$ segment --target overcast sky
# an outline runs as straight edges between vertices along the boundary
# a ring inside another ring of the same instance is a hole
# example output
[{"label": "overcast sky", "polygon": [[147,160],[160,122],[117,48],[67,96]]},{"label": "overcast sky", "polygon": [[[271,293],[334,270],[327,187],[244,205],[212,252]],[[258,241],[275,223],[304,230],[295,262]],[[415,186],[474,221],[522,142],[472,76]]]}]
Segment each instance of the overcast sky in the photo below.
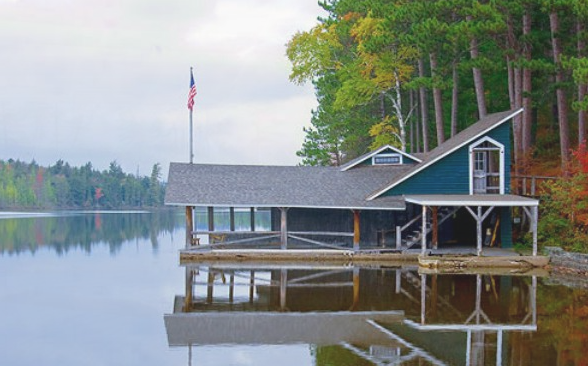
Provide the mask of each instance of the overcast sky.
[{"label": "overcast sky", "polygon": [[189,113],[186,104],[189,87],[189,68],[193,65],[198,92],[194,109],[194,162],[200,163],[296,165],[300,160],[295,154],[305,137],[302,128],[310,123],[311,111],[316,102],[311,85],[301,87],[288,82],[290,65],[285,55],[285,45],[295,32],[312,28],[318,15],[324,15],[316,0],[0,0],[0,159],[36,160],[40,165],[52,165],[60,158],[77,167],[91,160],[97,170],[107,169],[110,162],[116,160],[126,172],[148,175],[154,163],[159,162],[166,173],[170,161],[189,162]]}]

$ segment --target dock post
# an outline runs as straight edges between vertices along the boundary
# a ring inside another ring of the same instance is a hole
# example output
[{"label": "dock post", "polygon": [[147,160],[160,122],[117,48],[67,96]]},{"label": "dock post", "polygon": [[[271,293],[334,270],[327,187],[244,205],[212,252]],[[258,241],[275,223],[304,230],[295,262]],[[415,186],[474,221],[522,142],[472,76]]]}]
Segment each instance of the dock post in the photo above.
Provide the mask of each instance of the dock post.
[{"label": "dock post", "polygon": [[538,206],[534,206],[531,208],[532,214],[532,219],[531,223],[533,243],[533,256],[536,256],[537,254],[538,231]]},{"label": "dock post", "polygon": [[280,272],[280,309],[281,311],[285,311],[287,309],[286,305],[287,297],[287,269],[281,269]]},{"label": "dock post", "polygon": [[281,228],[280,232],[281,242],[281,249],[287,249],[288,234],[287,229],[287,214],[288,208],[282,207],[279,208],[281,215]]},{"label": "dock post", "polygon": [[439,207],[435,206],[431,208],[432,212],[431,214],[432,216],[432,248],[437,249],[438,247],[438,208]]},{"label": "dock post", "polygon": [[207,209],[208,213],[208,231],[212,232],[213,230],[214,232],[214,208],[211,206],[210,205]]},{"label": "dock post", "polygon": [[421,288],[421,302],[420,300],[421,306],[421,325],[425,325],[426,319],[426,289],[427,291],[426,285],[427,281],[426,280],[426,274],[421,274],[421,282],[420,280]]},{"label": "dock post", "polygon": [[478,205],[477,211],[477,215],[476,219],[477,225],[477,256],[480,256],[482,253],[482,220],[483,222],[482,213],[482,207]]},{"label": "dock post", "polygon": [[426,255],[426,230],[427,208],[424,204],[422,207],[422,223],[421,244],[421,255],[424,256]]},{"label": "dock post", "polygon": [[396,247],[397,249],[401,249],[402,244],[401,239],[402,241],[401,234],[401,226],[396,226]]},{"label": "dock post", "polygon": [[193,208],[190,206],[186,206],[186,247],[187,249],[191,247],[194,241],[193,240]]},{"label": "dock post", "polygon": [[359,278],[359,274],[360,272],[359,267],[354,267],[353,270],[353,303],[351,309],[352,310],[357,310],[359,303],[359,293],[360,293],[359,289],[360,283]]},{"label": "dock post", "polygon": [[234,207],[230,207],[229,209],[230,223],[230,231],[235,231],[235,211]]},{"label": "dock post", "polygon": [[256,208],[252,207],[250,209],[250,219],[251,231],[254,232],[255,230],[255,209]]},{"label": "dock post", "polygon": [[360,211],[358,210],[353,210],[354,228],[353,245],[353,249],[355,252],[359,251],[360,247]]}]

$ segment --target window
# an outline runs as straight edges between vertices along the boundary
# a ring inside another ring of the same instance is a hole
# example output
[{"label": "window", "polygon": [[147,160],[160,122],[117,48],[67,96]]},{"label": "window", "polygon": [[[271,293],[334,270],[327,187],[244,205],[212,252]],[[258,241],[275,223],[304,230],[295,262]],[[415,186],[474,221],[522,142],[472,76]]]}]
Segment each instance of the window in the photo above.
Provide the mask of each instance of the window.
[{"label": "window", "polygon": [[401,154],[382,154],[374,156],[372,161],[373,165],[393,165],[402,164],[401,158]]}]

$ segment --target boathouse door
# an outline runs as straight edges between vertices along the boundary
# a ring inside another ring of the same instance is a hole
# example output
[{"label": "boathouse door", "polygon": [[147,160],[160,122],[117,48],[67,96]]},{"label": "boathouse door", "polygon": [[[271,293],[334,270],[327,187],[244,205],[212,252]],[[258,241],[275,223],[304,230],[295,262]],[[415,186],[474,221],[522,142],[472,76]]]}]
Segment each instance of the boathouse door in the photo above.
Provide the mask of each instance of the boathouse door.
[{"label": "boathouse door", "polygon": [[473,174],[474,192],[476,194],[485,194],[487,191],[487,178],[488,174],[487,170],[488,162],[486,151],[474,151],[474,170]]}]

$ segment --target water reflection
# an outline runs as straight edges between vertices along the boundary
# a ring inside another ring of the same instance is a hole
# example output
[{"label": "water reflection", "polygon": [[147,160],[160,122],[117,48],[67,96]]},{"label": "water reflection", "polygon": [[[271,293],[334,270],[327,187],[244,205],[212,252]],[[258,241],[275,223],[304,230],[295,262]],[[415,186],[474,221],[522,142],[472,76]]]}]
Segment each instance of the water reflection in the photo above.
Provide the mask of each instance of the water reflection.
[{"label": "water reflection", "polygon": [[155,251],[159,245],[157,237],[161,233],[172,233],[174,229],[183,224],[183,217],[180,212],[172,210],[163,210],[154,212],[118,212],[114,211],[78,212],[65,212],[34,214],[19,213],[9,214],[5,213],[0,216],[0,255],[17,255],[21,253],[35,252],[41,248],[48,248],[60,254],[66,253],[73,249],[81,249],[89,253],[94,245],[107,245],[112,253],[117,253],[125,242],[133,240],[146,239],[150,240]]},{"label": "water reflection", "polygon": [[175,296],[173,314],[164,315],[169,345],[173,347],[188,347],[189,365],[194,347],[206,347],[218,345],[263,345],[308,344],[314,365],[409,365],[421,363],[439,365],[491,365],[523,364],[528,361],[522,349],[525,345],[520,338],[537,331],[537,277],[419,274],[416,268],[367,268],[334,266],[278,267],[257,265],[249,268],[227,265],[187,265],[186,270],[185,294]]}]

